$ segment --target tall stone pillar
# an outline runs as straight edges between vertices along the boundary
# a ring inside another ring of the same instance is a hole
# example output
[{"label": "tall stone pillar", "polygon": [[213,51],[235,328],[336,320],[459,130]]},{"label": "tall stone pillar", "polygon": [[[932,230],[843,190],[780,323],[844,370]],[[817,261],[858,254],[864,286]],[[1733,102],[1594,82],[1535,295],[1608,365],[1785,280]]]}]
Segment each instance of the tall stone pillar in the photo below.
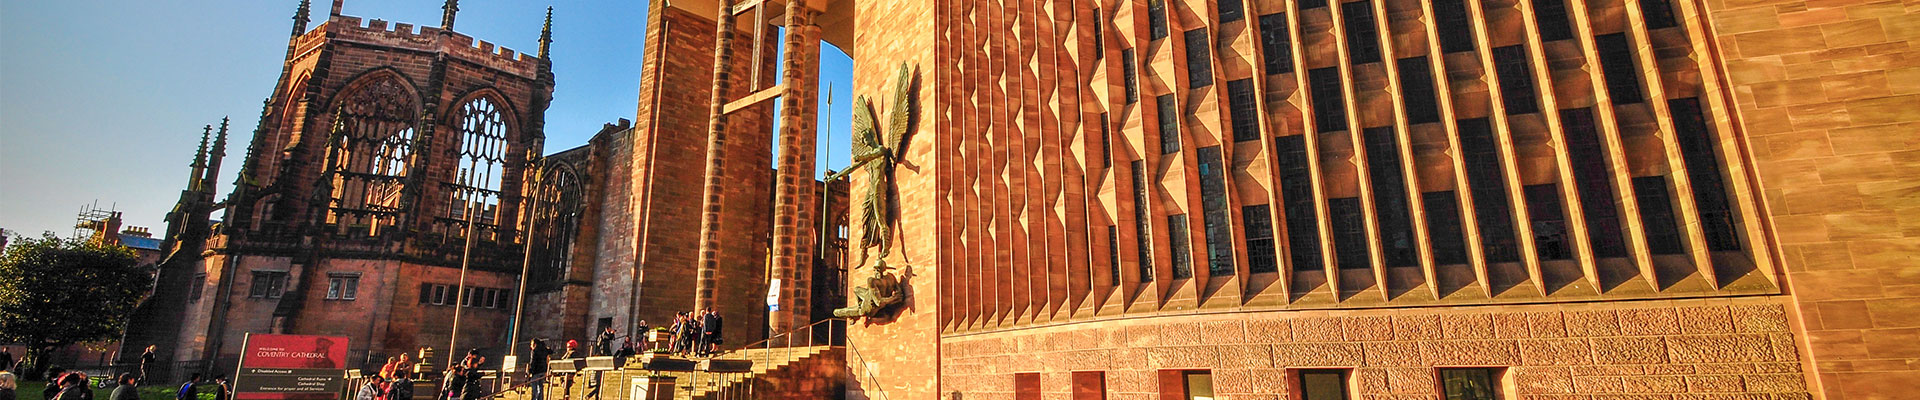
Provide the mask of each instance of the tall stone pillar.
[{"label": "tall stone pillar", "polygon": [[814,183],[818,135],[816,130],[819,47],[819,29],[813,22],[815,12],[799,0],[789,0],[786,5],[785,36],[781,105],[780,144],[773,227],[773,273],[782,283],[779,310],[770,313],[770,326],[775,335],[809,322],[810,272],[813,257]]},{"label": "tall stone pillar", "polygon": [[721,187],[725,180],[727,117],[725,106],[730,100],[729,94],[732,60],[732,44],[735,33],[735,23],[732,11],[735,0],[719,0],[716,15],[716,37],[714,73],[708,128],[706,164],[704,174],[704,193],[701,206],[700,239],[696,267],[695,310],[713,308],[719,257],[722,208],[725,190]]}]

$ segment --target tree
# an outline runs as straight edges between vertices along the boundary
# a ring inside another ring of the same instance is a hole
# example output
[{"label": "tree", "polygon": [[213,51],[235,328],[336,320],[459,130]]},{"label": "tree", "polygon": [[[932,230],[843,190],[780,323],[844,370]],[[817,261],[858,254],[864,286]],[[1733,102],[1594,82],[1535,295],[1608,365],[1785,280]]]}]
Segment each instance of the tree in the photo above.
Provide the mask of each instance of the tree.
[{"label": "tree", "polygon": [[124,246],[100,244],[76,239],[61,239],[48,232],[41,239],[17,238],[0,256],[0,343],[23,344],[26,348],[25,358],[38,368],[43,354],[63,346],[82,342],[118,339],[129,315],[153,284],[153,267],[140,266],[132,250]]}]

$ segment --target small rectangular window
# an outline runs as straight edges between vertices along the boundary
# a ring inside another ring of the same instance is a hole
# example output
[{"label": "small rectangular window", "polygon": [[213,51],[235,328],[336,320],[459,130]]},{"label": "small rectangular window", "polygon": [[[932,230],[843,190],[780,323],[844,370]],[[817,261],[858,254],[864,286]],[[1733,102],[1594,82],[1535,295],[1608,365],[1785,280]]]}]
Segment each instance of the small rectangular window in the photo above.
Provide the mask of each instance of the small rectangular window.
[{"label": "small rectangular window", "polygon": [[450,287],[443,285],[434,285],[433,289],[434,291],[432,304],[439,305],[444,305],[450,303],[450,299],[448,297]]},{"label": "small rectangular window", "polygon": [[1344,95],[1342,91],[1342,80],[1337,68],[1329,67],[1309,70],[1310,95],[1312,100],[1313,110],[1317,132],[1323,132],[1341,131],[1347,129],[1347,125]]},{"label": "small rectangular window", "polygon": [[1191,400],[1213,400],[1215,396],[1213,384],[1211,377],[1210,371],[1184,371],[1183,376],[1185,397],[1182,399]]},{"label": "small rectangular window", "polygon": [[1431,65],[1426,56],[1401,59],[1397,61],[1401,85],[1400,89],[1405,107],[1405,112],[1409,123],[1415,124],[1439,122],[1440,115]]},{"label": "small rectangular window", "polygon": [[1564,0],[1535,0],[1533,4],[1536,23],[1538,27],[1542,42],[1569,39],[1573,38],[1572,29],[1570,25],[1567,7]]},{"label": "small rectangular window", "polygon": [[429,304],[434,302],[433,292],[434,286],[430,284],[423,284],[420,285],[419,304]]},{"label": "small rectangular window", "polygon": [[1094,18],[1091,24],[1091,33],[1092,59],[1099,60],[1104,56],[1105,26],[1108,22],[1106,15],[1100,8],[1095,8],[1091,11]]},{"label": "small rectangular window", "polygon": [[1490,262],[1519,262],[1519,249],[1511,212],[1511,201],[1507,191],[1505,174],[1500,162],[1499,145],[1486,118],[1457,120],[1466,172],[1473,199],[1473,206],[1476,216],[1475,224],[1479,228],[1485,259]]},{"label": "small rectangular window", "polygon": [[353,300],[357,299],[358,276],[347,277],[344,284],[345,289],[343,293],[343,299],[348,300]]},{"label": "small rectangular window", "polygon": [[1465,264],[1468,260],[1457,199],[1454,191],[1424,192],[1422,199],[1435,263],[1440,265]]},{"label": "small rectangular window", "polygon": [[1211,276],[1224,277],[1231,276],[1235,274],[1234,246],[1231,235],[1234,222],[1228,207],[1226,169],[1220,145],[1197,149],[1198,166],[1202,207],[1203,231],[1207,252],[1207,267]]},{"label": "small rectangular window", "polygon": [[1381,61],[1379,38],[1371,1],[1355,1],[1341,4],[1342,18],[1345,24],[1345,37],[1349,56],[1351,64],[1358,65]]},{"label": "small rectangular window", "polygon": [[1534,78],[1526,49],[1519,45],[1494,48],[1493,53],[1504,106],[1509,115],[1516,115],[1534,113],[1539,111],[1534,84]]},{"label": "small rectangular window", "polygon": [[1400,163],[1400,150],[1396,133],[1392,126],[1363,129],[1363,145],[1366,152],[1367,170],[1373,192],[1373,204],[1379,231],[1383,261],[1388,266],[1413,266],[1418,264],[1418,260],[1410,208],[1407,195],[1406,178]]},{"label": "small rectangular window", "polygon": [[1122,62],[1125,100],[1127,105],[1135,104],[1139,99],[1138,72],[1135,49],[1130,48],[1123,49],[1121,54]]},{"label": "small rectangular window", "polygon": [[1014,376],[1014,400],[1041,400],[1042,396],[1040,384],[1040,373],[1016,373]]},{"label": "small rectangular window", "polygon": [[1151,193],[1147,180],[1147,171],[1143,160],[1134,160],[1131,165],[1134,194],[1134,214],[1136,226],[1136,244],[1140,276],[1140,282],[1151,282],[1154,278],[1154,266],[1152,253],[1153,243],[1151,237],[1152,232],[1150,215]]},{"label": "small rectangular window", "polygon": [[339,278],[330,278],[328,284],[328,290],[325,298],[331,300],[339,299],[342,291],[342,280]]},{"label": "small rectangular window", "polygon": [[1170,255],[1173,279],[1180,279],[1191,278],[1193,274],[1188,222],[1186,214],[1174,214],[1167,217],[1169,232]]},{"label": "small rectangular window", "polygon": [[1111,282],[1116,286],[1120,284],[1122,280],[1118,230],[1117,225],[1107,225],[1108,251],[1108,258]]},{"label": "small rectangular window", "polygon": [[1358,197],[1327,199],[1330,226],[1332,230],[1337,264],[1341,269],[1366,269],[1370,267],[1370,260],[1368,243],[1362,204]]},{"label": "small rectangular window", "polygon": [[1560,110],[1570,160],[1588,233],[1589,242],[1595,257],[1626,257],[1628,252],[1623,240],[1624,235],[1619,221],[1613,184],[1613,170],[1609,166],[1603,143],[1594,122],[1594,117],[1591,107]]},{"label": "small rectangular window", "polygon": [[287,272],[281,271],[256,271],[252,273],[253,279],[249,291],[249,296],[257,298],[278,298],[282,297],[285,287],[287,278]]},{"label": "small rectangular window", "polygon": [[1320,245],[1316,195],[1313,189],[1310,162],[1304,143],[1304,135],[1279,137],[1276,141],[1276,155],[1281,175],[1281,191],[1290,262],[1295,270],[1313,271],[1322,269],[1319,249]]},{"label": "small rectangular window", "polygon": [[1185,40],[1185,53],[1189,82],[1189,88],[1202,88],[1213,84],[1213,76],[1210,46],[1209,30],[1205,28],[1201,28],[1186,31],[1183,35]]},{"label": "small rectangular window", "polygon": [[1547,182],[1546,184],[1528,185],[1524,187],[1524,195],[1526,200],[1539,260],[1566,260],[1572,258],[1572,252],[1566,231],[1566,223],[1557,184]]},{"label": "small rectangular window", "polygon": [[1319,8],[1323,8],[1328,6],[1327,0],[1298,0],[1298,6],[1300,10],[1306,10]]},{"label": "small rectangular window", "polygon": [[1607,88],[1613,105],[1636,104],[1644,102],[1644,96],[1636,62],[1625,35],[1620,33],[1596,36],[1596,46]]},{"label": "small rectangular window", "polygon": [[1250,273],[1268,273],[1277,272],[1278,268],[1273,226],[1271,218],[1270,205],[1263,204],[1242,207],[1242,219],[1245,232],[1245,239]]},{"label": "small rectangular window", "polygon": [[1072,400],[1106,400],[1106,389],[1104,379],[1104,373],[1100,371],[1076,371],[1071,374],[1072,384]]},{"label": "small rectangular window", "polygon": [[1682,98],[1668,101],[1675,126],[1676,137],[1688,175],[1696,208],[1700,215],[1702,229],[1709,249],[1715,251],[1736,251],[1742,249],[1736,224],[1736,215],[1727,194],[1714,136],[1706,122],[1697,98]]},{"label": "small rectangular window", "polygon": [[1238,21],[1244,19],[1245,15],[1245,9],[1243,0],[1217,0],[1219,19],[1222,23]]},{"label": "small rectangular window", "polygon": [[1663,29],[1678,26],[1673,10],[1673,6],[1669,0],[1640,0],[1640,6],[1648,29]]},{"label": "small rectangular window", "polygon": [[1112,133],[1110,128],[1109,113],[1102,112],[1096,122],[1099,128],[1100,136],[1102,141],[1101,154],[1101,160],[1105,167],[1111,167],[1113,162],[1113,148]]},{"label": "small rectangular window", "polygon": [[1501,400],[1503,368],[1440,368],[1438,371],[1445,400]]},{"label": "small rectangular window", "polygon": [[1464,3],[1465,0],[1436,0],[1433,4],[1437,32],[1443,52],[1449,53],[1465,51],[1471,51],[1475,48],[1472,23],[1468,16],[1469,12]]},{"label": "small rectangular window", "polygon": [[1168,21],[1166,0],[1148,0],[1148,8],[1147,12],[1150,34],[1150,40],[1159,40],[1165,38],[1169,35]]},{"label": "small rectangular window", "polygon": [[1684,253],[1683,237],[1680,233],[1677,220],[1674,216],[1670,187],[1667,176],[1636,177],[1632,179],[1634,192],[1639,206],[1640,218],[1645,228],[1649,250],[1653,254],[1667,255]]},{"label": "small rectangular window", "polygon": [[1162,154],[1169,154],[1179,152],[1181,148],[1180,118],[1179,109],[1174,100],[1175,96],[1171,94],[1165,94],[1156,97],[1156,117],[1158,124],[1158,132]]},{"label": "small rectangular window", "polygon": [[1328,369],[1318,369],[1314,370],[1297,370],[1297,377],[1299,400],[1347,400],[1349,395],[1348,386],[1348,370]]},{"label": "small rectangular window", "polygon": [[206,274],[202,273],[197,273],[190,284],[188,296],[190,301],[197,301],[203,296],[204,288],[206,284]]},{"label": "small rectangular window", "polygon": [[1291,36],[1287,14],[1283,12],[1259,16],[1258,20],[1264,65],[1265,74],[1275,74],[1288,73],[1293,71]]},{"label": "small rectangular window", "polygon": [[1234,140],[1238,142],[1257,140],[1261,136],[1253,83],[1250,78],[1230,81],[1227,83],[1230,114]]}]

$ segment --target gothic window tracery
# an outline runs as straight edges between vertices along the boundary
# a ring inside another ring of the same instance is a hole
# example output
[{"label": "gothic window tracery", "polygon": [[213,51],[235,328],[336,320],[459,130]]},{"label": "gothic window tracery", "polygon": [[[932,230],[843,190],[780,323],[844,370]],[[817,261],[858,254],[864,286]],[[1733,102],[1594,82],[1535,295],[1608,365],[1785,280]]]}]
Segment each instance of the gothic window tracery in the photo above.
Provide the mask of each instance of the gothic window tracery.
[{"label": "gothic window tracery", "polygon": [[499,210],[507,150],[507,126],[504,113],[494,101],[486,97],[478,97],[460,106],[457,110],[458,147],[457,169],[449,191],[451,204],[447,212],[448,218],[465,222],[470,221],[479,225],[473,229],[485,239],[492,236]]},{"label": "gothic window tracery", "polygon": [[528,281],[535,283],[553,283],[559,281],[568,269],[572,254],[573,241],[579,232],[584,203],[582,179],[569,167],[561,164],[547,172],[538,187],[532,231],[539,257]]},{"label": "gothic window tracery", "polygon": [[327,222],[340,228],[339,233],[376,235],[395,224],[402,207],[401,198],[412,157],[414,100],[409,91],[396,78],[388,76],[377,79],[350,92],[339,104],[329,142],[328,177],[331,188],[331,203]]}]

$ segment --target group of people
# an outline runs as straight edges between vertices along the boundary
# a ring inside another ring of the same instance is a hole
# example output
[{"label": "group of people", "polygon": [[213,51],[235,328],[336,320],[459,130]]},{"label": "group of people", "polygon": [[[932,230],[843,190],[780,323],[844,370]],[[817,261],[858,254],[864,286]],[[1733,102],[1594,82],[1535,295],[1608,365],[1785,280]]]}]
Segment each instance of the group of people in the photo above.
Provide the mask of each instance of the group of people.
[{"label": "group of people", "polygon": [[408,354],[403,353],[396,357],[390,357],[377,373],[361,386],[355,396],[356,400],[396,400],[411,399],[414,394],[414,384],[412,370],[415,363]]},{"label": "group of people", "polygon": [[[42,389],[40,398],[48,400],[95,400],[95,395],[91,377],[83,371],[71,371],[59,366],[50,366],[44,371],[47,383]],[[112,383],[113,387],[107,400],[140,400],[139,387],[147,381],[148,373],[151,369],[153,348],[149,347],[143,355],[139,371],[120,373]],[[212,393],[215,400],[227,400],[231,398],[231,385],[225,377],[219,377],[209,380],[197,373],[183,383],[175,394],[175,400],[197,400],[202,393]],[[20,376],[14,373],[20,362],[10,351],[0,347],[0,400],[15,400],[19,398],[18,393]],[[105,389],[107,384],[103,382],[100,387]]]},{"label": "group of people", "polygon": [[704,357],[717,353],[723,341],[723,319],[719,313],[709,308],[692,312],[678,312],[673,323],[668,329],[673,336],[671,352],[675,355]]}]

